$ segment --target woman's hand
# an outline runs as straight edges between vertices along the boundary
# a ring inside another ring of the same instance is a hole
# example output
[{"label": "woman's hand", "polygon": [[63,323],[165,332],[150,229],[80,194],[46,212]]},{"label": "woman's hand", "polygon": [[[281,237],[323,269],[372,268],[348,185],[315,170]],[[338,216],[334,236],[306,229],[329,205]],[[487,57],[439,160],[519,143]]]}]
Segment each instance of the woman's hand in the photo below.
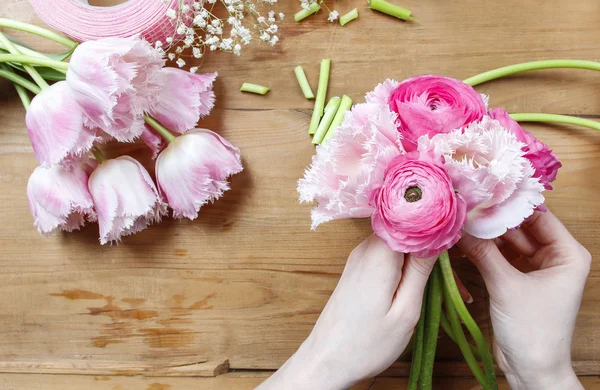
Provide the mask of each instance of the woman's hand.
[{"label": "woman's hand", "polygon": [[376,236],[372,235],[352,251],[349,257],[341,279],[308,338],[282,368],[257,389],[344,389],[363,379],[379,374],[393,363],[407,346],[419,317],[425,285],[434,265],[435,258],[419,259],[392,251]]},{"label": "woman's hand", "polygon": [[554,215],[549,211],[545,213],[536,212],[520,229],[506,233],[500,241],[482,240],[467,236],[462,238],[458,246],[480,270],[490,295],[490,310],[495,339],[494,350],[499,367],[504,371],[512,389],[583,389],[572,369],[571,362],[571,341],[586,279],[590,269],[591,257],[588,251],[578,243]]}]

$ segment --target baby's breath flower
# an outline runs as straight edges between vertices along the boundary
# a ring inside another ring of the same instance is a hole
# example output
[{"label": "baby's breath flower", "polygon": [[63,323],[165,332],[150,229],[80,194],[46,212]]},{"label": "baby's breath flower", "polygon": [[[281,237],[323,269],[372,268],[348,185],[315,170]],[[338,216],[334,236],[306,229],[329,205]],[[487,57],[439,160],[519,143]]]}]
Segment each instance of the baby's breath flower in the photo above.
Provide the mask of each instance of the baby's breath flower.
[{"label": "baby's breath flower", "polygon": [[329,13],[328,21],[331,22],[333,22],[339,18],[339,14],[338,11],[334,10]]},{"label": "baby's breath flower", "polygon": [[198,67],[196,66],[192,67],[188,70],[192,73],[196,73],[198,71]]},{"label": "baby's breath flower", "polygon": [[[229,52],[235,55],[240,55],[243,46],[249,45],[255,37],[274,46],[279,41],[277,19],[282,20],[285,15],[269,8],[279,1],[276,0],[178,0],[178,6],[167,10],[167,16],[172,19],[175,26],[175,35],[154,43],[157,50],[162,50],[163,44],[168,52],[166,54],[168,59],[175,62],[180,67],[185,66],[187,58],[199,59],[208,51],[222,51]],[[301,0],[303,5],[322,0]],[[194,66],[190,70],[197,71],[198,67]],[[224,15],[221,17],[215,15]]]}]

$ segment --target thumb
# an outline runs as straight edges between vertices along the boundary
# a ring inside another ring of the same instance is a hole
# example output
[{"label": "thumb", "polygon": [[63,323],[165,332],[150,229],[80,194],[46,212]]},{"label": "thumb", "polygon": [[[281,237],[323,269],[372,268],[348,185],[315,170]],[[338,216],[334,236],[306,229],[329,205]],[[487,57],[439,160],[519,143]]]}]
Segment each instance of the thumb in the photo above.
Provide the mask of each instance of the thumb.
[{"label": "thumb", "polygon": [[426,258],[418,258],[409,254],[406,258],[402,273],[402,276],[396,292],[396,296],[393,305],[400,311],[404,310],[407,306],[420,308],[423,297],[425,286],[436,262],[437,256]]},{"label": "thumb", "polygon": [[493,288],[512,280],[519,271],[512,266],[502,254],[493,240],[487,240],[476,238],[468,234],[464,234],[458,244],[459,249],[470,259],[478,269],[482,276],[488,288]]}]

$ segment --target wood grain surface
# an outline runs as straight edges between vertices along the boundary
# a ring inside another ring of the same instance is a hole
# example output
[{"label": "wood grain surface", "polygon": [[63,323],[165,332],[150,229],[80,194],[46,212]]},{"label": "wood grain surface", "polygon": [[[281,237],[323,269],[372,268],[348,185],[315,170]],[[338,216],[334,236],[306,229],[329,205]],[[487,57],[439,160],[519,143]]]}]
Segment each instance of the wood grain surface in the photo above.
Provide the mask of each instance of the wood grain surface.
[{"label": "wood grain surface", "polygon": [[[280,28],[282,43],[274,48],[259,44],[238,57],[212,52],[202,64],[202,71],[218,71],[217,106],[210,117],[198,124],[221,133],[242,150],[245,171],[232,179],[232,190],[216,203],[203,208],[197,221],[166,220],[113,246],[99,246],[97,225],[91,224],[79,232],[43,238],[34,229],[25,196],[26,183],[36,164],[24,124],[24,112],[10,84],[0,81],[0,385],[0,389],[145,389],[149,390],[212,389],[251,389],[270,373],[232,373],[212,378],[191,378],[218,375],[230,370],[272,370],[278,368],[306,338],[335,286],[350,250],[371,233],[368,220],[335,221],[310,232],[310,205],[297,203],[296,183],[315,151],[307,134],[312,104],[303,98],[292,70],[302,64],[314,89],[321,58],[333,59],[329,96],[348,94],[356,101],[387,77],[399,79],[430,72],[462,79],[495,67],[539,59],[570,58],[600,60],[600,2],[593,0],[465,1],[403,0],[400,4],[413,10],[420,23],[405,23],[369,10],[363,0],[325,1],[341,13],[358,6],[361,18],[343,27],[328,23],[323,13],[296,24],[292,18],[300,3],[295,0],[280,0],[279,9],[287,15]],[[546,203],[596,258],[600,253],[600,179],[600,134],[576,127],[538,124],[525,127],[554,148],[564,165]],[[548,70],[519,75],[477,87],[480,92],[490,94],[492,104],[513,112],[542,112],[579,115],[600,119],[600,74],[581,70]],[[600,266],[594,262],[582,304],[573,345],[574,366],[580,375],[600,376]],[[457,262],[457,270],[476,300],[469,308],[487,336],[491,337],[485,290],[477,272],[466,262]],[[441,376],[470,376],[457,348],[442,337],[437,374]],[[25,0],[2,0],[0,16],[43,25]],[[141,143],[105,146],[108,156],[130,154],[153,171],[149,152]],[[401,378],[378,378],[359,389],[402,389],[406,382]],[[243,94],[237,90],[244,81],[268,85],[272,90],[266,97]],[[471,379],[445,378],[435,388],[470,389],[477,387]],[[17,33],[11,33],[43,51],[57,51],[60,47]],[[384,374],[389,377],[406,376],[407,363],[399,362]],[[597,378],[586,378],[586,388],[600,388]]]}]

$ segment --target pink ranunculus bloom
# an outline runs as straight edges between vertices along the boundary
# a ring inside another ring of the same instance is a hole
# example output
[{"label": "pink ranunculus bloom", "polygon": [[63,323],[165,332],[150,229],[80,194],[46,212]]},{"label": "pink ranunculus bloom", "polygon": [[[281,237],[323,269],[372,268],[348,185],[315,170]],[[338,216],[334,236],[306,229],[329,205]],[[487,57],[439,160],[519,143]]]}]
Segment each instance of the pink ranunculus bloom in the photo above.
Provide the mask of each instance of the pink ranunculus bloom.
[{"label": "pink ranunculus bloom", "polygon": [[419,137],[426,135],[430,137],[464,127],[474,121],[479,121],[486,114],[486,105],[481,95],[470,86],[459,80],[435,75],[424,75],[407,79],[399,84],[389,97],[389,105],[393,112],[398,113],[398,130],[402,133],[404,148],[408,151],[416,150]]},{"label": "pink ranunculus bloom", "polygon": [[539,140],[533,135],[525,130],[502,109],[498,108],[489,110],[488,115],[493,119],[498,120],[501,125],[515,135],[517,140],[525,144],[523,149],[525,156],[531,163],[535,171],[534,177],[540,178],[540,182],[544,185],[545,189],[552,190],[551,183],[556,179],[558,171],[562,166],[554,152],[545,144]]},{"label": "pink ranunculus bloom", "polygon": [[214,106],[215,96],[212,90],[217,73],[195,74],[176,68],[163,68],[159,75],[162,86],[161,92],[157,97],[157,102],[152,107],[149,112],[154,118],[171,131],[181,134],[189,129],[194,128],[199,119],[208,115]]},{"label": "pink ranunculus bloom", "polygon": [[98,139],[96,130],[92,130],[84,126],[84,114],[75,100],[73,95],[66,82],[60,81],[42,91],[33,99],[26,115],[26,125],[36,158],[41,165],[47,167],[60,163],[67,159],[80,156],[88,152]]},{"label": "pink ranunculus bloom", "polygon": [[311,166],[307,169],[304,176],[297,184],[301,202],[318,202],[311,212],[312,230],[322,223],[341,218],[362,218],[371,216],[374,208],[369,202],[369,196],[372,189],[380,186],[383,181],[384,172],[389,162],[399,155],[404,153],[401,136],[396,127],[396,116],[386,104],[366,103],[357,105],[345,113],[344,121],[330,140],[318,147]]},{"label": "pink ranunculus bloom", "polygon": [[113,159],[108,159],[101,163],[91,175],[88,184],[97,211],[101,244],[120,241],[121,237],[133,234],[146,228],[149,224],[160,221],[161,217],[166,214],[167,208],[152,179],[144,167],[136,160],[128,156],[123,156]]},{"label": "pink ranunculus bloom", "polygon": [[167,200],[175,218],[186,218],[193,219],[197,218],[200,208],[204,205],[221,197],[224,192],[230,189],[227,179],[243,170],[239,149],[225,139],[214,132],[206,129],[194,129],[178,137],[163,150],[156,160],[156,174],[157,182],[160,192]]},{"label": "pink ranunculus bloom", "polygon": [[54,165],[48,168],[40,166],[35,169],[28,182],[27,189],[27,197],[31,214],[34,218],[34,225],[40,233],[46,235],[58,230],[70,232],[84,226],[85,220],[94,221],[96,216],[93,201],[88,189],[88,177],[96,164],[95,160],[85,158],[80,161],[62,165]]},{"label": "pink ranunculus bloom", "polygon": [[88,126],[101,128],[107,133],[119,141],[130,141],[142,134],[144,128],[143,115],[155,102],[161,90],[161,85],[157,76],[165,62],[162,53],[137,36],[126,38],[106,38],[94,41],[83,42],[76,49],[71,57],[66,79],[73,92],[77,101],[86,113]]},{"label": "pink ranunculus bloom", "polygon": [[147,124],[142,132],[141,137],[142,141],[149,147],[152,152],[152,159],[156,159],[161,151],[166,147],[166,142],[162,136],[161,136],[149,126]]},{"label": "pink ranunculus bloom", "polygon": [[405,253],[411,253],[418,257],[426,257],[435,256],[452,247],[461,238],[461,232],[467,218],[467,206],[465,200],[455,192],[451,178],[443,166],[441,157],[436,158],[415,151],[394,158],[387,167],[382,185],[371,192],[371,202],[375,208],[371,219],[374,232],[393,250]]},{"label": "pink ranunculus bloom", "polygon": [[534,177],[535,170],[523,151],[524,144],[518,141],[515,134],[505,129],[498,121],[486,116],[479,122],[473,122],[468,127],[445,134],[439,134],[431,138],[424,136],[419,140],[419,151],[424,152],[431,152],[444,158],[444,166],[453,180],[454,188],[466,199],[468,212],[468,221],[465,225],[465,231],[474,236],[485,239],[495,238],[520,225],[544,200],[543,194],[544,187],[539,178]]}]

